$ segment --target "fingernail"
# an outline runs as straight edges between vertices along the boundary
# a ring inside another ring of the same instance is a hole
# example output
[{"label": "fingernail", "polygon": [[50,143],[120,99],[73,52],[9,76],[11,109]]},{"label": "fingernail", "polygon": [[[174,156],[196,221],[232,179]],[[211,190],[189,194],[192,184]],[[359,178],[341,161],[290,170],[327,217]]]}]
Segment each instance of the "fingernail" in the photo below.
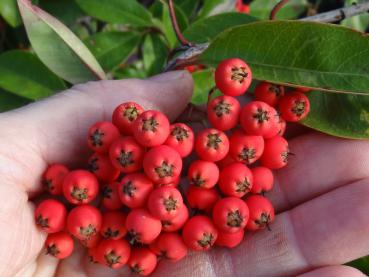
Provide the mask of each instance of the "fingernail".
[{"label": "fingernail", "polygon": [[160,74],[152,77],[148,79],[155,82],[157,82],[161,83],[178,80],[185,77],[186,71],[180,70],[175,70],[177,71],[172,71]]}]

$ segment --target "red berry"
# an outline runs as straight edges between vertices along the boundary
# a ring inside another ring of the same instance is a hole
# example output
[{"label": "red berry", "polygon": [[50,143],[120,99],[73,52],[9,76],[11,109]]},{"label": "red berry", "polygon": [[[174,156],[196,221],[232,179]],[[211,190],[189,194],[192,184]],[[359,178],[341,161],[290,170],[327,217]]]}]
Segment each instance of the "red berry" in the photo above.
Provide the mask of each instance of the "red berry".
[{"label": "red berry", "polygon": [[204,160],[213,162],[222,160],[227,154],[229,150],[229,142],[228,138],[225,133],[216,129],[205,129],[199,133],[196,139],[195,144],[196,153],[198,154],[200,158]]},{"label": "red berry", "polygon": [[243,164],[237,162],[232,164],[231,164],[221,170],[219,180],[219,187],[223,194],[228,195],[226,196],[242,197],[252,190],[253,182],[253,177],[251,172],[249,168]]},{"label": "red berry", "polygon": [[109,183],[115,181],[118,177],[120,173],[119,170],[114,167],[111,162],[108,156],[107,155],[95,153],[89,158],[88,163],[88,170],[92,173],[97,177],[99,181],[106,183]]},{"label": "red berry", "polygon": [[240,122],[242,127],[246,134],[258,136],[269,137],[275,136],[279,132],[277,121],[278,121],[277,114],[276,110],[272,107],[265,103],[260,101],[252,101],[244,106],[241,112],[240,118]]},{"label": "red berry", "polygon": [[239,245],[243,240],[245,231],[243,229],[240,230],[234,233],[230,233],[221,231],[218,230],[218,235],[215,245],[229,248],[233,248]]},{"label": "red berry", "polygon": [[155,188],[166,187],[177,187],[179,184],[181,180],[180,176],[174,180],[170,183],[166,184],[155,184]]},{"label": "red berry", "polygon": [[184,205],[182,196],[179,190],[175,188],[171,187],[162,187],[156,189],[152,191],[148,199],[148,203],[147,205],[149,210],[151,214],[161,220],[168,220],[172,219],[177,216],[180,208]]},{"label": "red berry", "polygon": [[144,112],[138,117],[134,123],[133,128],[133,133],[136,140],[142,145],[146,147],[153,147],[158,146],[164,143],[167,139],[169,135],[170,129],[170,124],[166,116],[162,113],[158,111],[149,110]]},{"label": "red berry", "polygon": [[282,96],[283,98],[284,92],[284,87],[280,85],[272,84],[268,82],[260,82],[256,87],[254,92],[255,98],[256,100],[264,102],[273,107],[275,107]]},{"label": "red berry", "polygon": [[265,143],[264,152],[260,160],[262,165],[269,168],[270,169],[278,169],[283,167],[287,165],[288,161],[288,157],[290,153],[289,150],[288,143],[284,138],[280,136],[276,136],[276,137],[269,139],[265,140]]},{"label": "red berry", "polygon": [[[235,162],[236,162],[230,155],[230,153],[228,153],[225,158],[224,158],[216,163],[219,169],[222,169],[227,166]],[[231,145],[230,146],[231,148]]]},{"label": "red berry", "polygon": [[35,216],[36,224],[44,231],[48,233],[56,233],[64,229],[66,221],[67,213],[65,206],[61,202],[52,199],[48,199],[41,202],[37,207],[35,211]]},{"label": "red berry", "polygon": [[117,210],[123,207],[123,204],[120,199],[118,189],[119,183],[115,182],[113,183],[107,184],[102,187],[102,198],[101,203],[104,208],[108,210]]},{"label": "red berry", "polygon": [[249,165],[253,163],[258,160],[261,156],[264,150],[264,140],[262,136],[258,136],[248,135],[244,133],[244,132],[240,130],[236,130],[230,138],[230,147],[229,154],[233,160],[241,162]]},{"label": "red berry", "polygon": [[127,102],[119,105],[114,111],[112,117],[112,123],[118,128],[121,133],[127,135],[131,135],[133,134],[133,130],[132,130],[134,122],[137,118],[138,116],[144,112],[144,110],[139,104],[132,102]]},{"label": "red berry", "polygon": [[174,182],[180,175],[182,168],[182,159],[177,151],[166,145],[162,145],[153,148],[147,152],[144,158],[143,164],[144,170],[146,174],[154,183],[161,184],[168,184]]},{"label": "red berry", "polygon": [[59,232],[57,233],[49,234],[45,242],[46,254],[50,255],[58,259],[63,259],[68,257],[72,254],[74,247],[74,242],[71,236],[65,232]]},{"label": "red berry", "polygon": [[149,275],[155,270],[157,263],[157,258],[155,254],[150,250],[146,248],[136,248],[132,249],[130,257],[128,262],[128,266],[130,267],[132,272],[140,275],[145,276]]},{"label": "red berry", "polygon": [[101,241],[97,247],[97,258],[100,263],[107,266],[111,268],[117,269],[123,267],[127,262],[130,256],[131,251],[130,246],[126,241],[122,239],[116,240],[109,239]]},{"label": "red berry", "polygon": [[243,1],[241,0],[237,0],[236,3],[236,11],[240,12],[241,13],[249,14],[250,12],[250,8],[248,4],[243,4]]},{"label": "red berry", "polygon": [[88,145],[94,152],[101,153],[107,153],[112,142],[120,136],[119,130],[110,122],[104,121],[102,122],[98,122],[91,126],[88,132]]},{"label": "red berry", "polygon": [[153,184],[149,178],[145,175],[141,173],[132,173],[134,174],[129,174],[124,177],[121,181],[118,190],[119,196],[122,203],[131,209],[143,207],[145,206],[148,198],[153,189]]},{"label": "red berry", "polygon": [[208,119],[212,126],[217,129],[224,131],[229,130],[233,128],[237,125],[241,108],[239,101],[235,98],[231,96],[223,95],[215,98],[209,102],[207,109],[207,113]]},{"label": "red berry", "polygon": [[42,184],[46,191],[53,195],[58,195],[62,194],[62,187],[63,181],[66,175],[69,171],[68,168],[61,164],[52,164],[47,168],[42,177]]},{"label": "red berry", "polygon": [[300,87],[296,88],[296,90],[302,93],[307,93],[311,91],[312,89],[305,87]]},{"label": "red berry", "polygon": [[171,147],[177,151],[180,155],[183,158],[188,156],[192,152],[194,145],[194,134],[191,128],[185,124],[181,123],[176,123],[170,126],[170,133],[166,141],[165,140],[165,144]]},{"label": "red berry", "polygon": [[253,185],[251,191],[252,193],[257,194],[264,193],[271,190],[273,186],[274,181],[274,177],[272,171],[268,168],[260,166],[261,167],[256,167],[252,169],[251,169],[253,177]]},{"label": "red berry", "polygon": [[188,251],[186,246],[183,241],[182,237],[177,233],[162,233],[155,241],[155,242],[150,245],[150,248],[157,256],[166,258],[172,261],[176,262],[180,260],[186,256]]},{"label": "red berry", "polygon": [[93,235],[86,239],[80,240],[79,241],[84,247],[89,248],[95,248],[100,242],[103,239],[100,233],[97,233]]},{"label": "red berry", "polygon": [[258,195],[252,195],[245,201],[249,209],[249,213],[250,217],[246,227],[249,230],[255,230],[264,229],[266,226],[269,230],[269,224],[274,220],[275,214],[273,206],[271,202],[266,198],[262,196]]},{"label": "red berry", "polygon": [[126,235],[127,232],[125,226],[126,216],[123,212],[115,211],[111,211],[109,212],[105,212],[102,216],[102,224],[100,232],[102,236],[106,239],[112,239],[114,240],[122,238]]},{"label": "red berry", "polygon": [[286,129],[286,125],[287,125],[285,120],[280,116],[279,117],[278,121],[279,125],[279,129],[278,134],[279,136],[283,136],[285,133]]},{"label": "red berry", "polygon": [[88,254],[89,260],[90,262],[95,264],[98,263],[98,258],[97,247],[92,247],[94,248],[88,248]]},{"label": "red berry", "polygon": [[197,161],[192,162],[189,168],[188,172],[188,176],[190,183],[191,184],[197,187],[207,188],[211,188],[215,186],[218,181],[219,177],[219,170],[216,164],[212,162],[200,160],[195,160]]},{"label": "red berry", "polygon": [[213,221],[217,228],[219,230],[230,233],[234,233],[245,228],[249,217],[249,211],[247,206],[244,201],[238,198],[234,197],[227,197],[218,201],[215,205],[213,209]]},{"label": "red berry", "polygon": [[305,118],[308,114],[310,110],[310,102],[306,95],[301,92],[296,91],[291,93],[290,93],[283,97],[281,99],[279,103],[279,109],[281,113],[282,118],[288,122],[296,122],[301,120]]},{"label": "red berry", "polygon": [[252,79],[252,74],[251,70],[247,64],[243,60],[235,58],[223,60],[217,67],[215,73],[215,81],[216,85],[221,92],[226,95],[233,96],[238,96],[244,94],[249,87],[251,83]]},{"label": "red berry", "polygon": [[171,232],[180,230],[187,221],[189,217],[189,213],[187,208],[184,204],[179,210],[177,216],[170,220],[163,220],[162,223],[162,230],[166,232]]},{"label": "red berry", "polygon": [[82,205],[76,207],[72,209],[68,215],[67,220],[67,227],[69,232],[78,239],[83,240],[88,240],[99,232],[101,228],[102,220],[102,216],[99,210],[93,206],[89,205]]},{"label": "red berry", "polygon": [[160,220],[151,215],[147,210],[143,209],[135,209],[131,210],[127,217],[126,222],[126,228],[129,232],[130,244],[149,244],[153,242],[159,235],[161,231],[162,226]]},{"label": "red berry", "polygon": [[211,213],[212,209],[215,204],[220,198],[220,197],[216,189],[212,188],[211,189],[203,188],[199,188],[191,185],[187,193],[187,199],[191,208],[193,209],[205,211],[207,213]]},{"label": "red berry", "polygon": [[98,193],[99,189],[99,184],[96,177],[88,171],[84,170],[76,170],[68,173],[65,178],[63,184],[63,192],[64,196],[70,203],[79,205],[88,203],[95,199]]},{"label": "red berry", "polygon": [[182,232],[183,239],[185,243],[191,250],[200,251],[204,250],[208,250],[212,247],[216,240],[218,232],[211,220],[205,216],[198,215],[191,218],[187,221],[183,229],[183,234]]},{"label": "red berry", "polygon": [[136,142],[133,137],[125,137],[117,139],[113,142],[110,148],[109,152],[109,156],[112,163],[115,167],[124,173],[132,173],[138,171],[142,168],[142,162],[145,151],[143,147]]}]

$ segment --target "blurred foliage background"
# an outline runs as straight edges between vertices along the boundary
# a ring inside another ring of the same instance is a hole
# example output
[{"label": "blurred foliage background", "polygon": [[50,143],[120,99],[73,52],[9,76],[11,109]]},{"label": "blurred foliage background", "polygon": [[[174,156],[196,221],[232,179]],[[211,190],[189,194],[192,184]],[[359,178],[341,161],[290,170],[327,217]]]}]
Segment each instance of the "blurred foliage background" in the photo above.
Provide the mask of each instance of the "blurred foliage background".
[{"label": "blurred foliage background", "polygon": [[[151,0],[33,0],[33,3],[62,22],[86,45],[110,79],[135,78],[144,78],[161,72],[167,63],[168,57],[178,45],[170,20],[168,8],[165,1]],[[32,48],[19,12],[16,0],[0,0],[0,112],[10,110],[51,95],[67,88],[79,81],[88,80],[91,73],[69,72],[65,75],[58,73],[57,63],[61,60],[57,52],[62,47],[56,39],[54,52],[46,57],[38,56]],[[279,0],[255,0],[251,1],[227,0],[175,0],[179,26],[189,40],[197,42],[206,42],[211,35],[211,29],[204,27],[219,23],[216,15],[226,13],[232,17],[232,25],[236,20],[241,24],[260,19],[268,19],[271,10]],[[358,1],[348,0],[291,0],[289,4],[278,13],[278,19],[296,19],[353,4]],[[192,103],[202,103],[206,100],[209,89],[213,86],[211,70],[197,66],[191,66],[187,68],[193,74],[196,86]],[[369,14],[363,14],[336,23],[364,32],[368,32],[369,22]],[[367,257],[350,263],[369,275],[369,258]],[[227,25],[225,20],[220,24]]]}]

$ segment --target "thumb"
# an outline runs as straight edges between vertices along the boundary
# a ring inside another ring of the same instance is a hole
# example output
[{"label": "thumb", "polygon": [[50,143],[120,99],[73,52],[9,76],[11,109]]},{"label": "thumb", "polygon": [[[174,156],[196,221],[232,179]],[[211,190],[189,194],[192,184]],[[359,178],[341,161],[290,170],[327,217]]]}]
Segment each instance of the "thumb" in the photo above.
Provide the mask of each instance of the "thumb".
[{"label": "thumb", "polygon": [[[146,109],[155,109],[164,112],[173,121],[185,108],[191,97],[193,86],[191,75],[185,71],[175,71],[156,76],[150,79],[144,80],[133,79],[91,82],[75,86],[71,89],[39,102],[27,106],[23,108],[0,115],[0,127],[6,127],[7,133],[2,133],[2,140],[32,149],[34,154],[40,154],[41,160],[47,163],[61,162],[66,163],[78,163],[85,158],[88,151],[86,146],[87,130],[95,121],[111,120],[111,115],[115,107],[121,103],[131,101],[137,102]],[[17,141],[13,141],[16,133]]]}]

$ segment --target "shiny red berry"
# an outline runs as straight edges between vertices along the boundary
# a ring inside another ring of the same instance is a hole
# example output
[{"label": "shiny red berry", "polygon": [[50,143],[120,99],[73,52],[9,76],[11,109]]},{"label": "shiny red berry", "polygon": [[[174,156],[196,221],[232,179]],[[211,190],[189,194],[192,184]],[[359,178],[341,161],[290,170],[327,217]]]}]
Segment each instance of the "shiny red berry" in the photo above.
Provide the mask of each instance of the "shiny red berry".
[{"label": "shiny red berry", "polygon": [[231,96],[223,95],[215,98],[210,101],[207,108],[207,113],[208,119],[212,126],[217,129],[223,131],[229,130],[235,127],[239,120],[239,116],[241,108],[239,101],[235,98]]},{"label": "shiny red berry", "polygon": [[252,74],[251,70],[247,64],[243,60],[236,58],[230,58],[222,61],[217,67],[215,73],[215,82],[217,87],[223,94],[231,96],[238,96],[244,94],[250,86],[252,79]]},{"label": "shiny red berry", "polygon": [[144,112],[144,109],[138,104],[134,102],[127,102],[119,105],[114,111],[112,117],[112,122],[119,130],[122,134],[128,135],[132,135],[133,133],[133,124],[137,117]]}]

